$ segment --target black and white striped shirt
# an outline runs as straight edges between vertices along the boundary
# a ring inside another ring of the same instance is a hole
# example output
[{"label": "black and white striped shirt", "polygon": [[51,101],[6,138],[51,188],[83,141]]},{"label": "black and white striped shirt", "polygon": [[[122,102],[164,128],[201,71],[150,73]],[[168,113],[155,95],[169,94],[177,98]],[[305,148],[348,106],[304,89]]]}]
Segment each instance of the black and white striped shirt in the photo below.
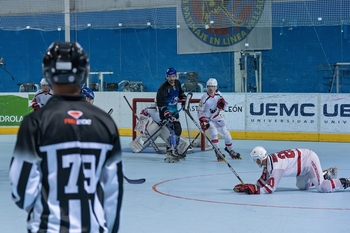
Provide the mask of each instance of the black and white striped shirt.
[{"label": "black and white striped shirt", "polygon": [[102,110],[86,102],[82,96],[53,96],[48,102],[44,108],[30,114],[24,118],[19,130],[17,140],[10,167],[9,176],[12,187],[12,197],[17,205],[28,212],[28,232],[117,232],[119,227],[120,212],[123,193],[122,157],[118,130],[112,118]]}]

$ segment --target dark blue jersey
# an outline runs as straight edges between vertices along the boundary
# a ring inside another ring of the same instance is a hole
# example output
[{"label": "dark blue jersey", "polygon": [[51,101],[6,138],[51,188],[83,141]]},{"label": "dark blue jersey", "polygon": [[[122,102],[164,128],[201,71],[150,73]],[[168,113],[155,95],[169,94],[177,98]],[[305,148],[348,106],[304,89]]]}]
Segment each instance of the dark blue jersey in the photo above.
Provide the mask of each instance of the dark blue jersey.
[{"label": "dark blue jersey", "polygon": [[160,87],[157,92],[157,98],[156,96],[157,104],[157,105],[163,113],[167,109],[168,110],[172,113],[173,113],[177,112],[177,108],[178,100],[186,97],[182,88],[181,89],[181,84],[179,80],[175,80],[175,85],[173,86],[168,83],[168,81],[164,82]]}]

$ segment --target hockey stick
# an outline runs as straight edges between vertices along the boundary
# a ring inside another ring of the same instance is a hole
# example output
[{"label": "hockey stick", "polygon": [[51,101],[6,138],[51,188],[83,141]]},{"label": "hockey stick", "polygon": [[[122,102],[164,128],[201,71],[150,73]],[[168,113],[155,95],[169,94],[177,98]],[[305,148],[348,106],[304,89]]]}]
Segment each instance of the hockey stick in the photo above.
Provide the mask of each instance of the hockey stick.
[{"label": "hockey stick", "polygon": [[[151,146],[153,147],[156,152],[156,153],[161,154],[165,154],[165,151],[160,150],[153,139],[153,137],[150,141]],[[145,129],[145,135],[149,138],[151,136],[148,131],[149,130]]]},{"label": "hockey stick", "polygon": [[[191,114],[188,108],[188,104],[185,104],[185,108],[184,110],[185,112],[194,123],[200,131],[206,138],[208,141],[213,147],[215,151],[228,166],[233,173],[238,179],[243,185],[245,183],[242,180],[233,168],[227,161],[223,154],[216,148],[212,142],[205,133],[204,131],[196,121]],[[188,99],[187,99],[188,101],[190,100]],[[188,93],[191,94],[193,93]]]},{"label": "hockey stick", "polygon": [[128,183],[133,184],[141,184],[145,182],[146,180],[145,178],[135,179],[131,179],[127,178],[124,174],[123,176],[124,178]]},{"label": "hockey stick", "polygon": [[110,115],[112,114],[114,110],[113,109],[112,107],[108,112],[107,114]]},{"label": "hockey stick", "polygon": [[[161,125],[161,127],[153,133],[154,134],[143,143],[145,144],[150,141],[151,138],[153,141],[153,136],[161,130],[164,125],[166,125],[171,122],[171,119],[166,119],[168,120],[164,120],[160,123]],[[182,108],[178,109],[175,113],[172,113],[172,115],[176,115],[177,114],[182,110],[184,109]]]},{"label": "hockey stick", "polygon": [[[189,148],[190,148],[195,141],[199,136],[201,134],[201,130],[196,136],[190,143],[188,147],[186,148],[184,152],[181,156],[184,156]],[[213,118],[213,117],[217,115],[220,111],[218,108],[216,112],[214,112],[214,113],[208,120],[208,124]]]},{"label": "hockey stick", "polygon": [[189,147],[190,149],[197,138],[198,138],[201,133],[202,132],[198,132],[198,133],[194,139],[190,142],[189,146],[187,146],[187,147],[183,153],[182,152],[181,157],[185,157],[186,154],[189,149]]},{"label": "hockey stick", "polygon": [[[194,141],[192,143],[191,140],[190,132],[187,116],[187,114],[185,114],[186,123],[188,136],[188,140],[190,144],[189,145],[186,149],[185,152],[187,152],[190,148],[192,149],[191,146]],[[193,153],[193,149],[192,151],[191,149],[191,153]],[[184,152],[183,155],[185,154]]]},{"label": "hockey stick", "polygon": [[[154,141],[152,136],[150,143],[152,147],[153,147],[156,152],[156,153],[160,154],[164,154],[158,147]],[[132,111],[133,113],[133,109],[131,105],[127,99],[126,96],[123,96],[129,107]],[[145,135],[149,138],[150,138],[150,134],[146,128],[145,130]],[[138,121],[139,119],[137,115],[136,114],[135,116],[137,119]],[[145,148],[149,145],[145,146],[144,147]],[[143,150],[142,148],[141,152]],[[145,143],[143,144],[145,145]]]},{"label": "hockey stick", "polygon": [[[127,178],[124,174],[123,176],[124,178],[128,183],[133,184],[141,184],[145,182],[146,180],[145,178],[135,179],[131,179]],[[108,115],[111,115],[113,112],[114,111],[112,107],[108,112]]]}]

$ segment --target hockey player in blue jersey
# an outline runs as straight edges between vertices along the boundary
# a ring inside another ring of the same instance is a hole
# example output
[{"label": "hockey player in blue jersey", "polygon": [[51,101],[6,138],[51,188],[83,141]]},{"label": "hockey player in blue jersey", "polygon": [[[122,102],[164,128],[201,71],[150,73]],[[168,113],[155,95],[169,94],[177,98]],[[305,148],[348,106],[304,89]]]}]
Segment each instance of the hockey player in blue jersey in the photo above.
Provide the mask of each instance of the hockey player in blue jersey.
[{"label": "hockey player in blue jersey", "polygon": [[170,136],[168,140],[169,145],[169,149],[167,151],[167,156],[165,159],[166,162],[179,162],[177,148],[179,144],[179,140],[182,130],[181,125],[179,121],[179,112],[181,108],[178,109],[178,102],[184,103],[186,96],[182,88],[180,81],[176,77],[176,70],[173,68],[168,68],[166,71],[166,81],[158,89],[156,98],[157,104],[158,109],[159,107],[159,112],[161,120],[166,120],[170,123],[166,124],[170,131]]},{"label": "hockey player in blue jersey", "polygon": [[85,97],[87,102],[90,102],[88,103],[93,104],[95,95],[94,96],[94,92],[91,89],[87,87],[83,87],[81,90],[81,95],[82,93]]}]

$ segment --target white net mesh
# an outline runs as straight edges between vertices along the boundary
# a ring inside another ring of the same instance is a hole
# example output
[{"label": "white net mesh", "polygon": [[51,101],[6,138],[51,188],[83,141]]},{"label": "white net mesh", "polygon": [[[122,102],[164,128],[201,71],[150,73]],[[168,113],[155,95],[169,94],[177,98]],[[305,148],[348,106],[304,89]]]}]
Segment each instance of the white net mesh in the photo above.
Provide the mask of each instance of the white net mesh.
[{"label": "white net mesh", "polygon": [[[104,0],[94,1],[70,0],[50,1],[44,0],[18,1],[0,0],[0,30],[16,30],[33,29],[47,31],[62,30],[65,26],[65,14],[70,16],[69,23],[71,30],[81,30],[90,27],[96,29],[133,28],[143,28],[150,27],[158,29],[173,29],[178,27],[176,7],[190,6],[192,16],[210,19],[222,19],[216,22],[215,27],[226,27],[232,25],[232,21],[243,22],[251,16],[253,12],[266,6],[271,6],[271,12],[269,17],[261,17],[256,27],[286,27],[309,26],[325,26],[346,25],[350,24],[350,0],[313,0],[309,1],[297,0],[274,1],[268,0],[158,0],[141,0],[118,1]],[[205,27],[205,23],[198,23],[197,27]]]}]

